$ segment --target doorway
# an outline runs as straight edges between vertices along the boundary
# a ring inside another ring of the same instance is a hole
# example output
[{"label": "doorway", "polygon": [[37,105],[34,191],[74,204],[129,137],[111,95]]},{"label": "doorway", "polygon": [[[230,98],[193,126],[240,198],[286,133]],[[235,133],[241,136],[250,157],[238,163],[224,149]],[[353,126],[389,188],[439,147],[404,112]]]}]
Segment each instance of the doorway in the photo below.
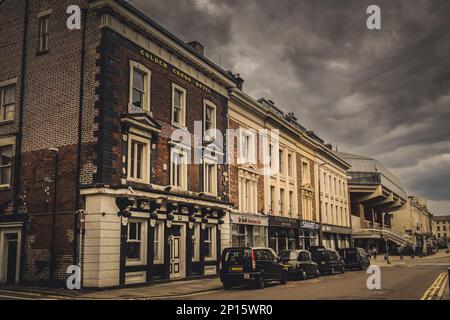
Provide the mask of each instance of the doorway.
[{"label": "doorway", "polygon": [[20,230],[16,230],[8,228],[3,228],[5,229],[0,229],[0,256],[1,260],[0,269],[0,283],[10,285],[17,284],[19,279],[20,253],[20,238],[21,234]]},{"label": "doorway", "polygon": [[185,256],[186,252],[185,229],[185,225],[173,224],[170,231],[169,243],[170,263],[170,279],[180,279],[185,277]]}]

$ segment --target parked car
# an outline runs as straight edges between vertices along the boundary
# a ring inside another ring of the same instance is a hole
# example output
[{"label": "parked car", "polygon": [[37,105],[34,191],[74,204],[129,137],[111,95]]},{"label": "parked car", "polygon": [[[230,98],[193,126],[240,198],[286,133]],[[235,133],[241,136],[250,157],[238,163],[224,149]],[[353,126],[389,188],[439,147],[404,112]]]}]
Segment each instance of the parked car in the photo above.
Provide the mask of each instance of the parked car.
[{"label": "parked car", "polygon": [[318,277],[320,273],[317,263],[312,261],[311,252],[304,250],[289,250],[281,252],[280,257],[282,263],[287,266],[288,270],[289,277],[292,277],[298,280],[305,280],[309,277]]},{"label": "parked car", "polygon": [[288,272],[286,267],[280,262],[276,253],[270,248],[232,247],[224,250],[222,256],[220,276],[221,281],[225,289],[230,289],[238,285],[245,284],[254,284],[257,288],[262,289],[271,281],[278,281],[282,284],[286,283],[288,279]]},{"label": "parked car", "polygon": [[339,249],[339,253],[345,263],[345,268],[347,269],[351,269],[366,270],[370,265],[370,260],[368,256],[366,251],[362,248],[351,248]]},{"label": "parked car", "polygon": [[327,249],[321,246],[311,247],[310,249],[312,256],[313,261],[317,263],[319,268],[320,273],[328,273],[332,274],[336,272],[345,273],[345,263],[344,261],[335,250],[331,249]]}]

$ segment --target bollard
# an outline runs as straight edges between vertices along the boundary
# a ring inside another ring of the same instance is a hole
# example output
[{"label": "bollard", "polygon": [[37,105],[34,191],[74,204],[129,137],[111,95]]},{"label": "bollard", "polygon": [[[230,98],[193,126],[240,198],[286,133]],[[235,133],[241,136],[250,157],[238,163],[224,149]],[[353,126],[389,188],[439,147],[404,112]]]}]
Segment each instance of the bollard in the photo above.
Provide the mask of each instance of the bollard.
[{"label": "bollard", "polygon": [[416,257],[413,255],[411,255],[411,259],[414,259]]},{"label": "bollard", "polygon": [[402,254],[400,257],[400,260],[403,260],[404,258],[404,256]]}]

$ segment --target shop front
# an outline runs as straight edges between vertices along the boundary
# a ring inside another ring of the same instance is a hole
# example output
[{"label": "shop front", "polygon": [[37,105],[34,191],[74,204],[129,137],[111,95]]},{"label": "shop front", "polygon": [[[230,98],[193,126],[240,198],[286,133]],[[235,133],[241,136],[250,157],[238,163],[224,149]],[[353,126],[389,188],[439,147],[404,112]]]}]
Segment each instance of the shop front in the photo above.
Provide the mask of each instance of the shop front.
[{"label": "shop front", "polygon": [[348,248],[352,247],[352,241],[351,237],[352,233],[351,228],[322,224],[322,234],[323,238],[322,243],[323,246],[329,249],[336,249]]},{"label": "shop front", "polygon": [[277,216],[269,216],[269,247],[273,249],[278,253],[279,253],[285,250],[298,249],[299,247],[299,220],[285,217]]},{"label": "shop front", "polygon": [[299,249],[302,249],[307,250],[312,246],[317,246],[319,243],[319,241],[320,223],[314,221],[300,220],[299,223]]},{"label": "shop front", "polygon": [[221,229],[227,208],[225,204],[215,204],[204,201],[162,197],[157,199],[134,194],[134,204],[118,215],[116,199],[123,199],[110,194],[88,195],[86,201],[86,218],[83,263],[84,274],[83,287],[110,287],[162,281],[194,278],[218,274],[221,248]]},{"label": "shop front", "polygon": [[266,247],[267,245],[268,231],[269,221],[268,217],[259,215],[245,214],[239,214],[232,213],[230,216],[231,240],[231,247]]}]

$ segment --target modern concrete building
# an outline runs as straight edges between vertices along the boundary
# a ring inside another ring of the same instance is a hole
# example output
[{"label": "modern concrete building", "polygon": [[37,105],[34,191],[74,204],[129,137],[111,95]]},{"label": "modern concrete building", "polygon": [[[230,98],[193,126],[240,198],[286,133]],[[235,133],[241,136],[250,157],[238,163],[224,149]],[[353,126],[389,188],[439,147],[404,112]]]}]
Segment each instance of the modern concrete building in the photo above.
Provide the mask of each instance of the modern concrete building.
[{"label": "modern concrete building", "polygon": [[378,161],[374,159],[357,155],[340,152],[337,154],[352,166],[347,174],[352,178],[348,181],[351,203],[351,214],[354,244],[363,247],[376,247],[379,252],[385,252],[387,248],[391,253],[396,253],[414,245],[412,241],[403,237],[403,235],[396,232],[392,229],[392,218],[396,211],[400,209],[407,203],[408,199],[406,192],[400,180]]}]

